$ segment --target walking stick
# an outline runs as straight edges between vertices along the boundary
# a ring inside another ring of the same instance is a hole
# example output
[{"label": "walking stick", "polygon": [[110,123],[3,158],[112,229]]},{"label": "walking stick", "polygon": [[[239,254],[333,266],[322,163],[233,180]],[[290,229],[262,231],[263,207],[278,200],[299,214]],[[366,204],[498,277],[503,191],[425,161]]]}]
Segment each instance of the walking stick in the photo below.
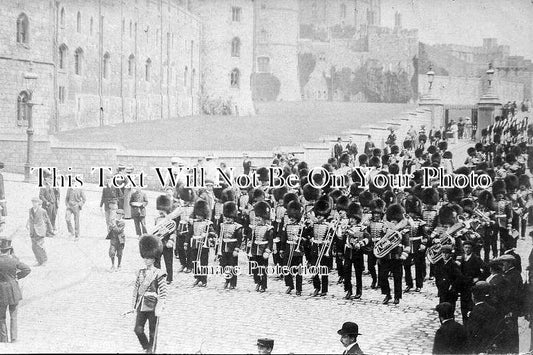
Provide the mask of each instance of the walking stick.
[{"label": "walking stick", "polygon": [[160,316],[156,317],[156,325],[154,335],[152,350],[152,353],[156,353],[157,346],[158,334],[159,320]]}]

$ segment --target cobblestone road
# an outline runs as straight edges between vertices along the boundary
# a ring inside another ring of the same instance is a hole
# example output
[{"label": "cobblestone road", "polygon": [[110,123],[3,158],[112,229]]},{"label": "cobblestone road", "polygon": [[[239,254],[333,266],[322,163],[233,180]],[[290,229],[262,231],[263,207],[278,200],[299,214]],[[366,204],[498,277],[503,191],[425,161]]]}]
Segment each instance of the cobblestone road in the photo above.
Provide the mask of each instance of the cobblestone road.
[{"label": "cobblestone road", "polygon": [[[210,277],[207,288],[193,288],[191,274],[177,274],[175,281],[171,287],[165,315],[161,318],[158,348],[159,352],[256,353],[255,340],[260,337],[271,337],[276,340],[274,353],[340,353],[343,349],[336,331],[346,321],[357,321],[362,334],[359,339],[360,346],[366,353],[426,353],[431,351],[434,334],[438,326],[438,319],[433,309],[437,302],[436,290],[432,283],[427,283],[422,293],[406,293],[399,305],[381,306],[382,295],[377,290],[371,290],[369,276],[363,276],[364,287],[362,300],[343,301],[343,288],[336,284],[336,276],[330,277],[330,291],[327,297],[309,298],[313,286],[304,282],[304,296],[285,295],[284,282],[270,277],[268,291],[262,294],[256,293],[250,276],[241,276],[236,290],[224,290],[222,277]],[[139,352],[140,348],[133,332],[134,314],[121,315],[130,309],[131,293],[136,270],[142,265],[135,236],[127,239],[123,267],[120,272],[109,273],[108,243],[105,239],[105,225],[103,213],[98,207],[100,191],[87,192],[88,202],[82,212],[81,241],[75,242],[67,238],[64,218],[63,193],[58,218],[59,233],[57,237],[45,240],[50,262],[44,267],[34,267],[27,279],[21,281],[24,297],[19,312],[19,339],[17,343],[0,345],[0,352]],[[38,191],[33,187],[18,181],[21,177],[6,174],[6,186],[9,212],[7,233],[13,235],[15,251],[20,258],[31,266],[34,260],[28,235],[25,225],[31,197]],[[149,193],[148,223],[153,221],[155,194]],[[531,240],[518,242],[520,252],[525,258],[531,247]],[[134,235],[133,224],[130,220],[127,224],[127,235]],[[242,254],[239,261],[244,265],[246,257]],[[530,337],[523,327],[523,338]],[[530,345],[522,341],[523,350]]]}]

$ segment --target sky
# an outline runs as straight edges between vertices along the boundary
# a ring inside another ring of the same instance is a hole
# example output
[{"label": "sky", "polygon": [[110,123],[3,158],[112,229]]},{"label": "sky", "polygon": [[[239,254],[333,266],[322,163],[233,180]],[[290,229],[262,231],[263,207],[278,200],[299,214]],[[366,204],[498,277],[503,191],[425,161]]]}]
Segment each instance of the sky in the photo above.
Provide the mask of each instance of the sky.
[{"label": "sky", "polygon": [[498,38],[498,44],[510,45],[510,55],[521,55],[533,60],[533,0],[381,0],[382,16],[382,26],[393,27],[394,23],[394,13],[399,10],[402,15],[402,28],[415,28],[419,30],[419,41],[429,44],[442,43],[448,43],[477,46],[482,46],[482,38]]}]

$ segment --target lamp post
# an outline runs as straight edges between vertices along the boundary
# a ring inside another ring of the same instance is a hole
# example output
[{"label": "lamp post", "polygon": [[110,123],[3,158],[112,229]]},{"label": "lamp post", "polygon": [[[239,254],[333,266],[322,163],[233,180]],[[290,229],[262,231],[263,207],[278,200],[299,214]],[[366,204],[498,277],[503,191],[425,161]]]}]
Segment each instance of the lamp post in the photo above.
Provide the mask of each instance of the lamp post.
[{"label": "lamp post", "polygon": [[499,99],[495,91],[493,86],[495,70],[494,71],[492,63],[489,63],[488,70],[485,72],[487,76],[488,82],[488,87],[486,91],[480,98],[478,105],[478,113],[476,131],[476,139],[479,139],[481,130],[489,126],[494,123],[494,118],[499,112],[501,108],[501,104]]},{"label": "lamp post", "polygon": [[28,72],[24,73],[24,77],[28,94],[28,100],[25,105],[25,112],[27,119],[28,125],[26,130],[27,136],[27,158],[26,162],[24,166],[24,182],[30,182],[31,178],[31,166],[33,151],[33,133],[34,135],[33,120],[32,113],[34,104],[33,99],[33,94],[35,89],[36,81],[38,77],[32,70],[31,64]]},{"label": "lamp post", "polygon": [[419,102],[419,106],[427,109],[431,111],[431,129],[434,129],[436,124],[438,123],[439,127],[442,123],[443,116],[444,110],[443,105],[439,98],[433,96],[432,89],[433,81],[434,83],[435,73],[432,68],[431,63],[426,74],[428,83],[429,85],[427,93],[420,98]]}]

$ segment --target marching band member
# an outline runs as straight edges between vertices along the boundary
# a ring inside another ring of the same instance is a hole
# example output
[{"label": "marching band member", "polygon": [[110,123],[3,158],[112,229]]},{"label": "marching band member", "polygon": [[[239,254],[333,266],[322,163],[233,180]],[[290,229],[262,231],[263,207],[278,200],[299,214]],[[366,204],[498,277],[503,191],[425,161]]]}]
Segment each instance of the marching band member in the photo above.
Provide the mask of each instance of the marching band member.
[{"label": "marching band member", "polygon": [[252,271],[257,292],[265,292],[267,288],[267,280],[268,280],[265,268],[268,266],[268,260],[273,248],[273,228],[270,224],[271,212],[271,207],[264,201],[259,201],[254,205],[253,210],[256,221],[251,227],[250,250],[250,261],[252,261],[256,264]]},{"label": "marching band member", "polygon": [[[377,259],[373,252],[374,244],[382,238],[385,232],[385,226],[383,221],[384,209],[385,205],[384,201],[380,199],[370,201],[368,209],[371,214],[371,218],[368,224],[367,232],[368,232],[371,238],[371,243],[369,246],[367,261],[368,270],[372,278],[371,288],[375,289],[380,287],[378,283],[379,280],[376,271],[376,267]],[[360,200],[362,207],[364,202]],[[364,193],[360,194],[361,199]]]},{"label": "marching band member", "polygon": [[208,266],[209,249],[213,243],[216,236],[212,223],[210,220],[210,209],[208,203],[204,200],[200,199],[195,202],[191,220],[189,220],[189,231],[188,235],[190,243],[190,249],[189,258],[191,259],[194,266],[195,279],[193,286],[205,287],[207,284],[207,275],[203,275],[201,272],[197,272],[199,267]]},{"label": "marching band member", "polygon": [[348,300],[352,298],[353,288],[351,280],[352,274],[352,264],[354,268],[356,283],[356,293],[353,299],[359,299],[362,295],[362,275],[364,267],[364,254],[363,249],[371,244],[370,236],[366,230],[366,225],[361,224],[362,216],[362,207],[357,203],[352,202],[348,207],[346,214],[349,219],[349,224],[343,234],[344,254],[344,290],[346,293],[344,299]]},{"label": "marching band member", "polygon": [[[378,267],[380,288],[385,297],[382,303],[387,304],[392,299],[391,294],[388,277],[392,271],[394,282],[394,304],[398,304],[402,296],[402,262],[406,259],[409,252],[409,240],[405,232],[408,227],[408,221],[404,217],[402,207],[398,204],[393,204],[387,208],[386,214],[385,233],[382,238],[387,238],[390,233],[400,233],[400,243],[394,248],[383,256],[378,256]],[[376,253],[376,244],[374,248],[374,253]]]},{"label": "marching band member", "polygon": [[[280,187],[272,190],[272,195],[274,203],[274,206],[272,210],[273,214],[272,219],[272,225],[274,229],[274,240],[273,261],[275,265],[280,265],[281,267],[283,261],[279,251],[281,250],[281,237],[286,209],[283,204],[283,198],[287,191],[287,187]],[[280,275],[281,279],[284,275]]]},{"label": "marching band member", "polygon": [[181,266],[181,271],[188,273],[192,272],[193,264],[192,255],[190,251],[189,236],[190,219],[194,209],[194,203],[196,199],[196,196],[193,189],[188,188],[183,188],[179,190],[179,196],[183,206],[180,206],[178,212],[179,212],[177,220],[177,240],[175,253],[179,258]]},{"label": "marching band member", "polygon": [[[287,204],[286,213],[288,219],[287,223],[283,225],[283,229],[281,235],[281,253],[284,258],[284,264],[289,268],[290,272],[284,277],[285,283],[287,287],[286,294],[290,294],[295,287],[293,274],[292,272],[293,268],[303,266],[302,238],[303,230],[306,226],[302,222],[302,205],[297,201],[293,200]],[[302,289],[302,276],[299,271],[296,275],[296,295],[301,297]]]},{"label": "marching band member", "polygon": [[339,278],[337,283],[340,284],[344,283],[345,274],[344,271],[344,246],[345,244],[343,240],[342,231],[344,229],[348,226],[349,222],[347,215],[347,210],[350,202],[348,197],[344,195],[340,195],[335,202],[336,214],[336,219],[339,220],[339,227],[337,232],[334,237],[333,246],[332,246],[335,257],[335,261],[337,268]]},{"label": "marching band member", "polygon": [[237,282],[237,274],[235,268],[238,264],[238,257],[242,240],[243,228],[240,224],[235,222],[237,215],[237,207],[234,201],[226,201],[223,206],[223,221],[220,225],[219,232],[219,237],[220,245],[218,251],[220,258],[220,266],[223,268],[233,268],[233,272],[227,272],[225,275],[226,279],[224,287],[225,288],[235,289]]},{"label": "marching band member", "polygon": [[[171,233],[167,233],[161,240],[163,247],[162,254],[165,264],[168,284],[172,283],[173,279],[173,259],[174,249],[176,242],[176,231],[172,231]],[[156,208],[159,212],[159,216],[155,220],[156,227],[158,224],[166,219],[171,218],[172,220],[172,216],[169,216],[172,211],[172,200],[166,195],[160,195],[156,200]],[[155,265],[157,268],[161,268],[161,259],[157,258],[155,261]]]},{"label": "marching band member", "polygon": [[413,281],[411,271],[411,266],[414,262],[415,270],[415,279],[416,287],[415,292],[420,292],[423,286],[423,282],[426,275],[426,267],[425,256],[427,240],[424,226],[425,222],[422,218],[421,205],[421,201],[413,195],[409,195],[405,201],[405,210],[409,217],[409,236],[410,252],[408,257],[404,264],[406,288],[404,292],[409,292],[413,287]]},{"label": "marching band member", "polygon": [[511,235],[513,218],[513,213],[510,201],[506,197],[507,194],[505,181],[501,180],[497,180],[493,183],[492,192],[495,198],[495,204],[496,212],[495,216],[498,229],[498,233],[500,241],[500,255],[502,255],[506,250],[511,249],[513,244]]},{"label": "marching band member", "polygon": [[533,205],[533,198],[532,193],[529,176],[524,174],[519,176],[519,189],[517,192],[517,198],[523,206],[523,210],[520,217],[520,227],[521,239],[525,239],[525,236],[528,223],[529,216]]}]

